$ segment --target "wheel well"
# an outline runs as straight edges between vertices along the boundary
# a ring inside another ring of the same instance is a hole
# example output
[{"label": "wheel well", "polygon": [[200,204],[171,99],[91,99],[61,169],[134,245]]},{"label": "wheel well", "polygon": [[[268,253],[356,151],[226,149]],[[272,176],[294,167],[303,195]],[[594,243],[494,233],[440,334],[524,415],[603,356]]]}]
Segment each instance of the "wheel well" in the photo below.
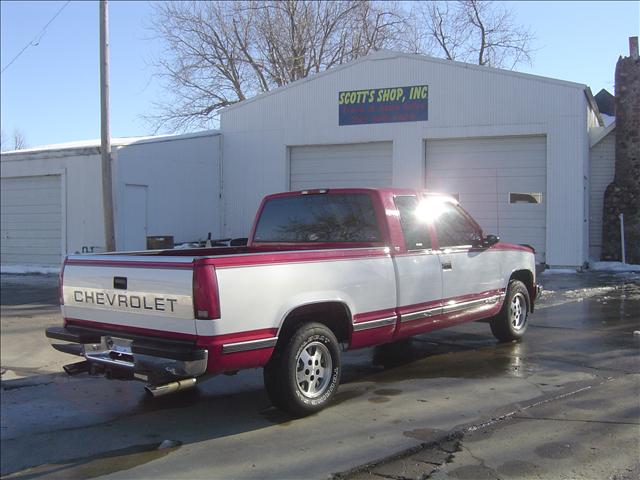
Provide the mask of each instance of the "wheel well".
[{"label": "wheel well", "polygon": [[533,282],[533,274],[528,270],[516,270],[511,275],[510,280],[518,280],[522,282],[526,287],[528,291],[529,295],[529,309],[533,312],[533,300],[535,297],[535,286]]},{"label": "wheel well", "polygon": [[351,319],[351,314],[349,308],[344,304],[340,302],[324,302],[301,306],[295,309],[288,314],[278,334],[278,344],[282,344],[286,342],[300,324],[308,322],[317,322],[325,325],[335,334],[338,342],[349,342]]}]

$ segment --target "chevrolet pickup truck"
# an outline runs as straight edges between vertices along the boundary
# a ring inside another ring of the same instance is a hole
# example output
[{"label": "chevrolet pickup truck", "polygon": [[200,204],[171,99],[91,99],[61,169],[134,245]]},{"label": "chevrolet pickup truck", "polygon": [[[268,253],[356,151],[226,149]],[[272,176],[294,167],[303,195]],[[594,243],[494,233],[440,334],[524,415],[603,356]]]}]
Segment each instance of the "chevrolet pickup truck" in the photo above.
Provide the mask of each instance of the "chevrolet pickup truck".
[{"label": "chevrolet pickup truck", "polygon": [[486,320],[498,341],[521,340],[540,289],[536,282],[534,251],[528,246],[501,243],[495,235],[485,235],[477,224],[452,197],[405,189],[322,189],[268,195],[262,202],[246,246],[68,256],[61,271],[60,304],[65,325],[45,331],[56,350],[84,357],[83,361],[64,366],[67,374],[105,374],[107,378],[145,381],[147,392],[157,396],[191,387],[209,376],[262,366],[266,392],[275,406],[301,416],[324,408],[336,393],[341,377],[341,351],[386,343],[470,321]]}]

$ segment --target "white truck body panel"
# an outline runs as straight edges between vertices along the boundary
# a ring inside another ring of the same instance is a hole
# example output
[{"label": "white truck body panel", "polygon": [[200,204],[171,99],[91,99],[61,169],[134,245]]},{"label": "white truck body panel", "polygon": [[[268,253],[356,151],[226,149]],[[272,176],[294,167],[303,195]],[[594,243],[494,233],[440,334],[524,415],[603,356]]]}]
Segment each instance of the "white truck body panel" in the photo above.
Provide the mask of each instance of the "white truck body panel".
[{"label": "white truck body panel", "polygon": [[289,312],[298,307],[321,302],[340,302],[346,304],[352,316],[361,313],[394,308],[396,303],[396,294],[393,262],[388,254],[380,257],[368,258],[343,259],[283,264],[216,268],[221,306],[221,318],[213,321],[197,321],[197,335],[212,336],[268,328],[279,328]]}]

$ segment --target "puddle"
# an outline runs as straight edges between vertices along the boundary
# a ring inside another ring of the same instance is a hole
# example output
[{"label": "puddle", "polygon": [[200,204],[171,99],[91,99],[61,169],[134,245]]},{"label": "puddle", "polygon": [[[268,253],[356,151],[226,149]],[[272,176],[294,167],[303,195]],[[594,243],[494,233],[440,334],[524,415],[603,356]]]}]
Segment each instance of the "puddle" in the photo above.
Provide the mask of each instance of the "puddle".
[{"label": "puddle", "polygon": [[8,479],[33,479],[43,477],[49,479],[89,479],[133,468],[150,462],[166,456],[181,447],[180,442],[174,442],[175,446],[159,449],[161,443],[134,446],[103,453],[85,458],[68,460],[57,464],[45,464],[7,475],[2,478]]},{"label": "puddle", "polygon": [[443,430],[430,428],[421,428],[403,432],[403,435],[407,437],[416,439],[425,442],[432,440],[437,437],[443,435]]},{"label": "puddle", "polygon": [[389,402],[391,399],[387,397],[381,396],[373,396],[375,397],[370,397],[368,400],[369,402],[378,404],[383,403]]},{"label": "puddle", "polygon": [[551,442],[539,446],[535,449],[535,453],[539,456],[543,458],[554,459],[563,459],[568,458],[574,455],[574,452],[572,448],[571,444],[564,442]]},{"label": "puddle", "polygon": [[512,461],[508,461],[504,463],[497,468],[498,473],[507,478],[539,478],[543,470],[542,470],[540,466],[530,462],[521,460],[514,460]]},{"label": "puddle", "polygon": [[402,394],[402,390],[396,389],[378,389],[380,390],[375,390],[373,393],[377,395],[384,396],[394,396]]}]

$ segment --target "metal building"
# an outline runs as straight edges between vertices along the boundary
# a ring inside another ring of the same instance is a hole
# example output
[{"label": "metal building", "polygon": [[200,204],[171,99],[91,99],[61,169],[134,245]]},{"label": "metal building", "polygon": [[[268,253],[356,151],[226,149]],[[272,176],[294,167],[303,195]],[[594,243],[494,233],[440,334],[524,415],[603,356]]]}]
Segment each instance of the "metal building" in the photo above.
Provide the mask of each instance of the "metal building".
[{"label": "metal building", "polygon": [[[261,197],[275,191],[353,186],[388,186],[425,188],[457,195],[462,205],[479,220],[486,232],[497,234],[506,241],[531,244],[536,248],[538,262],[554,266],[581,267],[589,258],[589,183],[590,131],[604,125],[589,88],[582,84],[416,55],[382,51],[226,108],[221,115],[224,213],[223,228],[226,236],[245,236]],[[429,93],[419,102],[411,102],[414,113],[402,104],[418,87]],[[339,103],[341,98],[353,104],[350,110]],[[388,97],[395,89],[403,100]],[[393,109],[400,114],[388,116]]]},{"label": "metal building", "polygon": [[[539,263],[580,268],[591,258],[600,259],[603,193],[614,174],[614,124],[605,126],[589,88],[581,84],[416,55],[380,51],[222,110],[220,130],[185,135],[114,140],[114,192],[117,250],[145,249],[145,236],[172,234],[177,242],[204,239],[209,231],[215,237],[246,237],[262,196],[279,191],[356,186],[425,188],[455,195],[489,233],[497,234],[505,241],[534,245]],[[2,154],[2,264],[58,265],[65,253],[104,249],[99,141],[45,147]]]},{"label": "metal building", "polygon": [[[101,188],[99,140],[78,142],[1,153],[1,265],[59,265],[65,255],[77,252],[103,251],[105,246]],[[216,130],[192,134],[161,137],[113,139],[114,206],[116,243],[118,250],[145,250],[147,236],[173,235],[176,242],[204,239],[208,232],[219,233],[221,210],[219,206],[220,165],[219,161],[220,137]]]}]

